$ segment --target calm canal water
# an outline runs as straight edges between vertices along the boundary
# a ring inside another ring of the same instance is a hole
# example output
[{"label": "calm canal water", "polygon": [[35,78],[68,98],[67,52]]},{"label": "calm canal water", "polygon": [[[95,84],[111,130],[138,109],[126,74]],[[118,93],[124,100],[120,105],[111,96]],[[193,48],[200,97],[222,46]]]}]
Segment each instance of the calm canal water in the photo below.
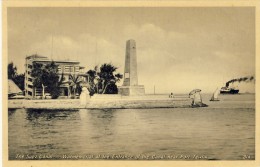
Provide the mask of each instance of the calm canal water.
[{"label": "calm canal water", "polygon": [[191,108],[129,109],[93,110],[84,109],[71,111],[47,110],[28,110],[24,109],[8,110],[8,124],[9,160],[37,159],[117,159],[120,155],[122,159],[159,159],[184,160],[185,158],[191,160],[203,159],[218,160],[234,160],[249,159],[255,159],[255,99],[254,95],[222,95],[219,102],[208,102],[209,96],[204,96],[204,102],[210,106],[206,108]]}]

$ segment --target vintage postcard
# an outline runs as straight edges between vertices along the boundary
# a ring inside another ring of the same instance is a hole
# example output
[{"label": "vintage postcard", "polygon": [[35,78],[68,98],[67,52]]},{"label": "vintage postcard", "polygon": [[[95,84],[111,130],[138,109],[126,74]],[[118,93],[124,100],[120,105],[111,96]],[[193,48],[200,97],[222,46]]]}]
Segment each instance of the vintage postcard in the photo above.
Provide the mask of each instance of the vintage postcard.
[{"label": "vintage postcard", "polygon": [[246,166],[259,167],[259,107],[258,82],[260,68],[259,63],[259,1],[202,1],[187,2],[181,1],[108,1],[104,2],[82,1],[4,1],[3,6],[3,124],[3,158],[4,166],[24,166],[28,167],[45,166],[168,166]]}]

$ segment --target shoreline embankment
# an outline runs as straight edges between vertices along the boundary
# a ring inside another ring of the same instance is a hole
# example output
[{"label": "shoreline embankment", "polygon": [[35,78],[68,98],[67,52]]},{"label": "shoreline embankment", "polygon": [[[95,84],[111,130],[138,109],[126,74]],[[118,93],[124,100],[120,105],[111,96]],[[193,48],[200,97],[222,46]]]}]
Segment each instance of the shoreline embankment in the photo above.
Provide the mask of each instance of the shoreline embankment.
[{"label": "shoreline embankment", "polygon": [[21,108],[32,109],[85,109],[83,108],[90,109],[105,109],[109,108],[114,109],[118,109],[141,108],[191,108],[192,99],[185,97],[177,97],[173,98],[161,97],[149,97],[145,96],[141,97],[116,97],[112,98],[108,96],[106,97],[97,97],[88,99],[83,105],[79,99],[58,99],[30,100],[26,99],[16,100],[8,100],[8,108],[13,109]]}]

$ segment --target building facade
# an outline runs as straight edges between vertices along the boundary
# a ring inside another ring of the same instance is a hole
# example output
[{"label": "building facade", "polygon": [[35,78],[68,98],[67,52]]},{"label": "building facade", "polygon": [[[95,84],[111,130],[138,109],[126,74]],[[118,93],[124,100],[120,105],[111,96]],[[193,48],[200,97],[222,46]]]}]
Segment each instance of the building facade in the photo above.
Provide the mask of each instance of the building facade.
[{"label": "building facade", "polygon": [[33,82],[34,78],[31,75],[31,74],[33,67],[33,63],[39,63],[45,65],[51,62],[52,61],[57,65],[58,65],[58,73],[61,78],[62,74],[64,78],[64,80],[61,86],[60,85],[60,90],[61,94],[60,94],[59,98],[67,98],[71,97],[72,93],[70,89],[70,84],[69,79],[70,81],[70,75],[75,76],[79,76],[79,80],[85,81],[84,67],[80,66],[80,62],[76,61],[66,60],[62,61],[60,60],[51,60],[46,57],[37,55],[33,55],[31,56],[27,56],[25,60],[25,91],[25,98],[35,98],[35,99],[44,97],[44,98],[49,95],[48,91],[46,91],[46,89],[41,88],[37,88],[33,86]]}]

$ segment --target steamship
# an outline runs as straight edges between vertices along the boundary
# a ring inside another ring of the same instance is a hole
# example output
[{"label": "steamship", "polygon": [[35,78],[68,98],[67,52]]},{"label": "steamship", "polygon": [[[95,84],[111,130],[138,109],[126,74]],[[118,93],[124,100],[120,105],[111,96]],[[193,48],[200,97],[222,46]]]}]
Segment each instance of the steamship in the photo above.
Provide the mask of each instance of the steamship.
[{"label": "steamship", "polygon": [[239,93],[239,89],[235,88],[222,87],[220,90],[220,94],[238,94]]}]

